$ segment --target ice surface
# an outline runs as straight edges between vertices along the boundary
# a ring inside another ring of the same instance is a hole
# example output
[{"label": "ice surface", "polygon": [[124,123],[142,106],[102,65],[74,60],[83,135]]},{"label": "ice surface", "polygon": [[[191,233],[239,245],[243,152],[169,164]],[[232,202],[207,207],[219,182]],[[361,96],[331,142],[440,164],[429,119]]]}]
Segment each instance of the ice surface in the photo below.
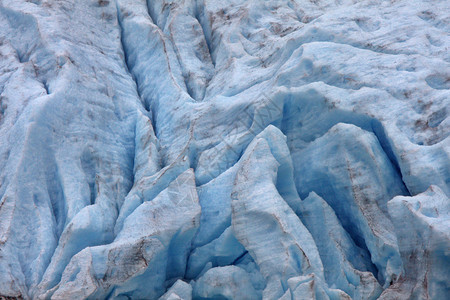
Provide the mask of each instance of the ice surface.
[{"label": "ice surface", "polygon": [[397,196],[388,203],[389,212],[395,226],[395,231],[398,238],[400,251],[405,269],[405,275],[401,280],[382,294],[382,299],[390,299],[405,296],[411,298],[424,298],[437,299],[446,298],[450,292],[448,281],[450,274],[449,250],[450,246],[450,202],[442,190],[435,186],[432,186],[424,192],[413,197],[407,197]]},{"label": "ice surface", "polygon": [[401,261],[393,226],[387,215],[387,201],[396,195],[406,193],[402,183],[376,138],[374,134],[369,133],[353,125],[339,123],[330,129],[327,133],[310,144],[303,151],[298,153],[296,164],[299,177],[296,183],[300,196],[305,197],[310,192],[315,191],[324,198],[336,213],[345,229],[358,246],[370,252],[371,260],[378,271],[377,277],[384,286],[401,274]]},{"label": "ice surface", "polygon": [[307,198],[302,202],[301,213],[301,219],[312,235],[318,248],[325,272],[325,278],[329,285],[344,291],[353,298],[360,299],[375,299],[380,295],[382,291],[381,287],[373,275],[375,269],[371,264],[370,255],[355,244],[348,232],[346,232],[330,206],[319,196],[312,191]]},{"label": "ice surface", "polygon": [[159,300],[176,300],[180,299],[191,300],[192,298],[192,286],[189,284],[181,280],[177,280],[172,286],[164,295],[159,298]]},{"label": "ice surface", "polygon": [[193,297],[197,299],[259,299],[261,296],[254,288],[251,283],[250,274],[237,266],[229,265],[229,266],[213,268],[209,270],[202,276],[198,280],[193,283]]},{"label": "ice surface", "polygon": [[121,298],[146,299],[377,299],[449,299],[450,163],[449,117],[450,39],[449,2],[444,0],[394,1],[329,1],[279,0],[275,1],[209,0],[88,0],[84,1],[0,0],[0,298],[47,299]]}]

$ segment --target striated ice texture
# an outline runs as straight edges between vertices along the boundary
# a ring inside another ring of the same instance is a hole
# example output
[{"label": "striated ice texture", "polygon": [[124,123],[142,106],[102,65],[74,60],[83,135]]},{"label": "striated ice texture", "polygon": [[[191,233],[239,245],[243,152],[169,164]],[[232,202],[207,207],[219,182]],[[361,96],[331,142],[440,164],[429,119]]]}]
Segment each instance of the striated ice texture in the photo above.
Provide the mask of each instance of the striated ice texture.
[{"label": "striated ice texture", "polygon": [[450,2],[445,0],[351,1],[263,0],[81,0],[0,0],[0,299],[420,299],[450,299],[450,51]]}]

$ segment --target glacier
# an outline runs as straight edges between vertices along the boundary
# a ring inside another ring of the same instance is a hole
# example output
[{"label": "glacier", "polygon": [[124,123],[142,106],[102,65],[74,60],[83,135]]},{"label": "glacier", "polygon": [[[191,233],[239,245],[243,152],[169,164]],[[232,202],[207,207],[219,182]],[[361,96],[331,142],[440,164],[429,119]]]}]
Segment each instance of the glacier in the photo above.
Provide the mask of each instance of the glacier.
[{"label": "glacier", "polygon": [[450,2],[443,0],[392,1],[354,0],[222,0],[0,0],[0,299],[450,299],[450,291],[450,59]]}]

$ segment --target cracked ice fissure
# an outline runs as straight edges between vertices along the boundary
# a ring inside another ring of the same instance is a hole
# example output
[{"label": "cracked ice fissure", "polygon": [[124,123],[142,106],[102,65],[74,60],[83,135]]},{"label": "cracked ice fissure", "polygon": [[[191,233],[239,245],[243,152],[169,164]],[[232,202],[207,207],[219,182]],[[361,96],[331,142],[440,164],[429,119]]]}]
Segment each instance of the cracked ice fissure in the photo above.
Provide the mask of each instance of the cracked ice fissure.
[{"label": "cracked ice fissure", "polygon": [[392,3],[315,1],[96,1],[3,1],[0,5],[0,113],[0,297],[35,299],[131,298],[136,299],[262,299],[401,299],[448,299],[450,228],[449,185],[450,181],[448,103],[449,37],[446,1],[421,1],[420,5],[402,1]]}]

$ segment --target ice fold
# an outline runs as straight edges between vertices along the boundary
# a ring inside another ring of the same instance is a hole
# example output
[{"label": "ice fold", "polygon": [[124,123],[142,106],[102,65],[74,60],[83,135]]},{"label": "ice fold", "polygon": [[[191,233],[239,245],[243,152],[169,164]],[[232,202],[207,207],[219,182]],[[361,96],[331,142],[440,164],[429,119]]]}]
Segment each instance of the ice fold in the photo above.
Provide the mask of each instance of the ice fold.
[{"label": "ice fold", "polygon": [[305,200],[302,201],[300,211],[301,219],[313,237],[319,251],[322,262],[324,266],[324,273],[325,279],[329,286],[341,289],[354,299],[377,299],[383,290],[373,274],[374,269],[370,261],[370,255],[365,251],[357,246],[342,226],[334,211],[322,198],[312,191]]},{"label": "ice fold", "polygon": [[442,190],[436,186],[432,186],[424,192],[413,197],[407,197],[397,196],[388,202],[388,208],[394,225],[405,270],[405,273],[396,284],[384,291],[379,299],[390,299],[394,298],[401,299],[420,299],[427,298],[436,299],[445,298],[450,292],[447,282],[449,274],[450,224],[450,203],[448,198]]},{"label": "ice fold", "polygon": [[365,131],[353,125],[339,123],[331,128],[327,133],[310,144],[305,150],[298,154],[299,160],[295,161],[297,175],[296,184],[300,195],[304,197],[310,192],[314,191],[323,197],[333,209],[345,229],[350,235],[356,245],[369,251],[372,262],[378,271],[375,275],[382,285],[388,286],[391,280],[395,281],[402,272],[402,265],[393,226],[387,214],[387,201],[394,196],[405,192],[402,182],[377,140],[374,134]]},{"label": "ice fold", "polygon": [[[316,247],[310,234],[293,211],[278,192],[276,188],[276,177],[279,164],[270,151],[268,141],[263,138],[257,137],[249,146],[242,158],[241,165],[236,176],[232,197],[232,227],[237,239],[248,251],[258,265],[262,274],[267,282],[267,286],[264,290],[263,297],[269,299],[274,299],[282,296],[286,289],[288,279],[300,275],[314,273],[318,276],[323,277],[323,267]],[[277,130],[269,126],[266,130]],[[258,171],[264,169],[262,173]]]},{"label": "ice fold", "polygon": [[190,250],[190,243],[199,223],[200,208],[194,182],[193,172],[190,168],[179,176],[151,202],[146,202],[141,205],[126,219],[122,233],[117,236],[112,243],[94,247],[87,247],[74,256],[64,271],[60,282],[53,288],[48,291],[42,290],[41,298],[47,298],[58,299],[67,297],[84,298],[123,297],[156,298],[164,294],[166,286],[166,280],[173,278],[182,278],[186,269],[187,257]]}]

